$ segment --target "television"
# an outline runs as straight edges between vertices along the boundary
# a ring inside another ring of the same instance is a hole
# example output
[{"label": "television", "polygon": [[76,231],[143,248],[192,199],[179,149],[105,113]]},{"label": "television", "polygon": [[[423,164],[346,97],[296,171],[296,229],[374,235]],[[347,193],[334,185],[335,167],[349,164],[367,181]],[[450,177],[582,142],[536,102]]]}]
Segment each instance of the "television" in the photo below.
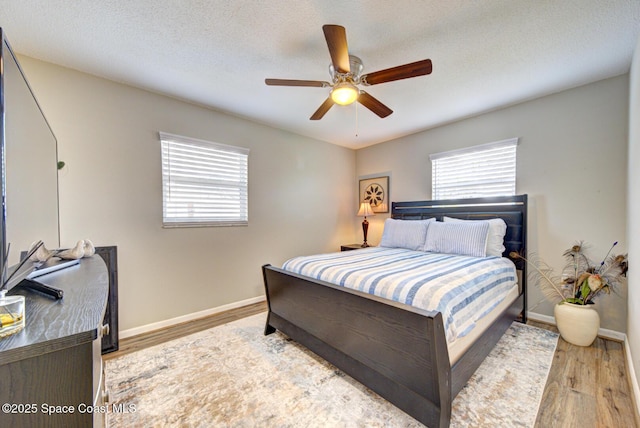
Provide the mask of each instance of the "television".
[{"label": "television", "polygon": [[0,192],[2,208],[0,214],[0,249],[5,256],[0,258],[0,272],[8,272],[19,263],[21,254],[30,247],[33,242],[42,240],[48,249],[60,247],[58,192],[58,173],[57,140],[11,47],[4,31],[0,27],[0,36],[2,43],[0,50],[0,110],[1,114],[0,127]]}]

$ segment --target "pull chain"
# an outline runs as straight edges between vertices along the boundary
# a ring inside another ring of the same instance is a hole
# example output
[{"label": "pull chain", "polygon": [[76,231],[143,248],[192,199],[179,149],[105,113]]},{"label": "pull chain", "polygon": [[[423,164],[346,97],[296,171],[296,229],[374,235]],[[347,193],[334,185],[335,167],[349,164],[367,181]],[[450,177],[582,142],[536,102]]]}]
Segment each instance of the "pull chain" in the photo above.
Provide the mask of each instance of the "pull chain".
[{"label": "pull chain", "polygon": [[355,110],[356,114],[355,132],[355,137],[358,138],[358,104],[356,100]]}]

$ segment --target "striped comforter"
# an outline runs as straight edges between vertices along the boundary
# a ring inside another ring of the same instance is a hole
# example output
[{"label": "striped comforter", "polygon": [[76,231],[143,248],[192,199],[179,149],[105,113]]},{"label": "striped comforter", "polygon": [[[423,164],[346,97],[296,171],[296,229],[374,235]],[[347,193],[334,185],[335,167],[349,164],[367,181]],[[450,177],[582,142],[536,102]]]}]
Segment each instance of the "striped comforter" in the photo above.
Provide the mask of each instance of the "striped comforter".
[{"label": "striped comforter", "polygon": [[508,259],[496,257],[481,258],[407,250],[398,248],[371,247],[362,250],[297,257],[284,262],[283,269],[288,271],[368,293],[423,309],[442,313],[448,343],[469,333],[474,327],[476,322],[502,301],[516,282],[515,265]]}]

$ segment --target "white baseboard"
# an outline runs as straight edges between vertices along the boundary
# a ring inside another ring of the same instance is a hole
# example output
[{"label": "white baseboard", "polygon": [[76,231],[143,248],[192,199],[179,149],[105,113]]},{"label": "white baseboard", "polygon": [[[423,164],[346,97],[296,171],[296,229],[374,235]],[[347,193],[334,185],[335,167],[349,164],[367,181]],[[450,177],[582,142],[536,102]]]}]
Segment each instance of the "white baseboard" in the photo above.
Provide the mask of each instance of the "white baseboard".
[{"label": "white baseboard", "polygon": [[[603,338],[610,339],[622,342],[626,341],[626,335],[627,334],[608,329],[600,328],[597,335]],[[532,320],[542,322],[553,325],[556,325],[555,317],[546,315],[533,312],[527,312],[527,317]]]},{"label": "white baseboard", "polygon": [[178,324],[198,319],[226,311],[261,302],[266,300],[266,296],[260,296],[248,299],[217,307],[161,321],[130,329],[124,330],[119,332],[119,338],[122,339],[134,336]]},{"label": "white baseboard", "polygon": [[625,334],[624,346],[625,350],[625,354],[627,362],[627,368],[628,372],[627,374],[630,380],[633,395],[632,399],[636,406],[636,410],[640,415],[640,409],[639,402],[638,398],[640,397],[640,386],[637,379],[634,365],[627,337]]},{"label": "white baseboard", "polygon": [[555,318],[551,316],[540,314],[533,312],[527,312],[527,318],[536,321],[547,323],[547,324],[556,325]]}]

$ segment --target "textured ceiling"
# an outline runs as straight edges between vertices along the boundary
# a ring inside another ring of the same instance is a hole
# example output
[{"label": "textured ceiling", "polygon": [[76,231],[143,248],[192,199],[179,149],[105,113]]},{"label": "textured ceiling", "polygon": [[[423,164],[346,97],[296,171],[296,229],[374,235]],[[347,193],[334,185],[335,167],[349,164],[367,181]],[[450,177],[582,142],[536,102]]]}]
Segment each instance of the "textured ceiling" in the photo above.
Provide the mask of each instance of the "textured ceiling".
[{"label": "textured ceiling", "polygon": [[[5,30],[14,50],[21,54],[210,107],[279,128],[348,147],[359,148],[530,99],[628,72],[640,28],[640,0],[463,0],[344,1],[340,0],[110,0],[94,1],[62,0],[0,0],[0,26]],[[361,106],[333,107],[321,121],[309,121],[311,115],[327,97],[329,88],[265,86],[264,78],[330,80],[328,69],[330,59],[322,30],[324,24],[340,24],[346,28],[349,51],[363,59],[366,73],[427,58],[433,61],[432,75],[372,86],[366,90],[395,111],[383,120]]]}]

